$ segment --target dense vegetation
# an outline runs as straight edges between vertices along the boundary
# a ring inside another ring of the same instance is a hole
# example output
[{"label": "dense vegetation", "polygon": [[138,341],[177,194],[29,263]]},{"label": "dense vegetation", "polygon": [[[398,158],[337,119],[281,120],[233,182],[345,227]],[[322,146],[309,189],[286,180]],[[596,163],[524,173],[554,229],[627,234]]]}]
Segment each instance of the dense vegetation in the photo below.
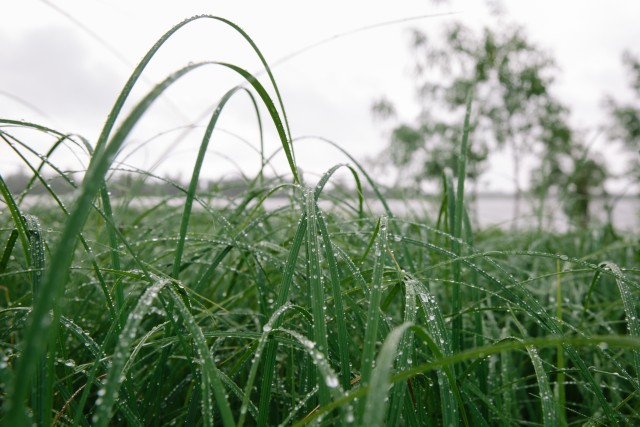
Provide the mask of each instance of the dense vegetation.
[{"label": "dense vegetation", "polygon": [[[639,245],[637,237],[617,234],[611,226],[567,232],[472,230],[464,197],[472,97],[467,95],[466,114],[456,146],[456,177],[448,168],[443,170],[441,209],[411,218],[397,218],[391,210],[378,218],[368,211],[365,193],[385,204],[383,193],[357,161],[333,167],[315,183],[300,181],[286,118],[274,80],[268,72],[269,92],[254,76],[234,65],[214,63],[244,77],[275,127],[291,171],[287,176],[270,177],[260,172],[240,194],[226,193],[224,206],[211,205],[222,194],[197,187],[212,131],[227,101],[242,88],[230,89],[213,111],[188,185],[146,207],[135,203],[135,191],[114,196],[108,176],[115,171],[117,153],[130,132],[156,98],[177,79],[206,64],[190,64],[157,86],[114,127],[134,83],[166,39],[193,20],[210,19],[217,25],[231,25],[244,36],[270,70],[250,38],[235,25],[220,18],[201,16],[188,19],[168,32],[144,58],[121,93],[96,144],[90,148],[92,160],[79,186],[48,159],[60,145],[83,142],[40,125],[1,119],[0,138],[22,155],[34,149],[28,135],[45,134],[52,140],[35,163],[23,156],[33,180],[48,189],[49,202],[27,208],[24,201],[33,185],[18,195],[0,179],[3,206],[0,218],[0,323],[0,389],[3,425],[299,425],[310,424],[333,425],[628,425],[640,423],[640,321],[638,317]],[[65,202],[48,184],[43,169],[53,171],[73,192],[73,200]],[[341,168],[351,172],[353,186],[325,191]],[[263,201],[278,196],[291,201],[279,209],[266,210]],[[140,170],[132,188],[158,178]]]}]

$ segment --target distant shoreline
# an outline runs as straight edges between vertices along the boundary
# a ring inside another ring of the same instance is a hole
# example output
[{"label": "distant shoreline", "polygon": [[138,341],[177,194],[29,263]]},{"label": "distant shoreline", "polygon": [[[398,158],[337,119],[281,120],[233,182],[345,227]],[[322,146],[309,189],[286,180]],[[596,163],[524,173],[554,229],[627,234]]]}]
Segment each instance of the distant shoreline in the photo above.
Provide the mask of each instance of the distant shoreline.
[{"label": "distant shoreline", "polygon": [[[518,228],[535,228],[542,221],[543,228],[556,231],[565,231],[572,228],[572,224],[563,211],[558,198],[553,196],[546,199],[544,215],[540,216],[532,203],[532,198],[525,196],[521,199],[520,214],[517,219],[513,217],[515,197],[504,193],[480,193],[470,205],[472,221],[483,229],[492,227],[509,228],[515,223]],[[616,229],[635,233],[640,232],[640,197],[626,195],[619,197],[594,197],[590,209],[591,218],[595,226],[608,223],[609,216]],[[434,194],[418,198],[404,199],[389,197],[384,199],[395,216],[402,217],[424,217],[435,221],[442,200]],[[122,201],[126,201],[130,206],[143,208],[162,203],[176,208],[184,204],[184,194],[162,196],[137,196],[130,199],[113,196],[114,208]],[[214,209],[233,207],[242,198],[226,197],[221,193],[219,197],[209,195],[201,198]],[[27,209],[39,205],[54,206],[54,201],[47,195],[30,195],[25,198],[22,208]],[[274,210],[291,204],[291,198],[273,195],[264,201],[263,205],[266,210]],[[365,197],[364,209],[376,215],[385,214],[385,209],[381,201],[375,197]],[[329,211],[332,207],[332,191],[319,198],[319,208]],[[69,194],[60,197],[66,205],[71,207],[73,200]],[[195,202],[194,209],[198,210],[202,207]],[[612,202],[607,208],[607,202]]]}]

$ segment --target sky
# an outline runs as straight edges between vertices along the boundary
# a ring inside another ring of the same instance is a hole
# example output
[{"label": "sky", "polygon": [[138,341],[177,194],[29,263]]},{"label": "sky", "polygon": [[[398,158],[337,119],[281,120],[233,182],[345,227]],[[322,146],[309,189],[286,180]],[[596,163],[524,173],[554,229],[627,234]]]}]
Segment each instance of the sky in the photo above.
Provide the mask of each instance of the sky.
[{"label": "sky", "polygon": [[[61,0],[57,1],[25,0],[0,4],[3,24],[0,28],[0,117],[37,122],[61,131],[79,134],[94,144],[114,101],[134,68],[148,50],[170,27],[195,14],[210,14],[230,20],[246,31],[272,66],[294,138],[315,135],[337,143],[359,161],[384,160],[381,154],[386,145],[385,127],[373,120],[369,110],[373,101],[384,95],[395,103],[401,120],[409,122],[419,113],[411,71],[410,32],[413,28],[430,31],[459,20],[477,29],[494,22],[484,1],[463,0],[446,2],[414,1],[326,1],[321,3],[287,0],[266,2],[254,0],[238,1]],[[502,1],[504,19],[524,26],[532,41],[555,57],[560,72],[553,92],[572,109],[571,123],[591,136],[594,151],[604,156],[612,169],[619,170],[626,156],[610,145],[598,130],[606,121],[602,104],[606,94],[622,100],[629,97],[627,78],[621,59],[624,49],[638,53],[640,2],[584,0]],[[198,69],[176,83],[140,120],[117,159],[121,168],[138,168],[185,179],[189,176],[208,116],[220,98],[243,79],[226,67],[212,65]],[[210,20],[198,20],[181,29],[163,46],[146,69],[124,108],[126,113],[161,80],[187,64],[202,61],[228,62],[258,73],[263,67],[248,43],[228,25]],[[242,94],[233,97],[222,114],[202,172],[208,178],[254,173],[260,164],[258,126],[249,96]],[[340,151],[316,138],[303,138],[295,143],[297,161],[305,176],[317,176],[335,164],[350,161]],[[495,155],[488,172],[481,179],[482,190],[511,191],[513,181],[507,156]],[[50,159],[65,169],[78,170],[86,166],[86,158],[69,148]],[[0,149],[0,171],[3,175],[19,169],[20,160],[4,145]],[[279,145],[273,126],[267,122],[264,108],[265,152],[273,153]],[[33,134],[20,135],[39,151],[46,151],[51,143]],[[274,168],[286,174],[286,160],[281,152],[275,155]],[[394,172],[380,171],[378,179],[390,181]],[[266,87],[266,75],[259,75]]]}]

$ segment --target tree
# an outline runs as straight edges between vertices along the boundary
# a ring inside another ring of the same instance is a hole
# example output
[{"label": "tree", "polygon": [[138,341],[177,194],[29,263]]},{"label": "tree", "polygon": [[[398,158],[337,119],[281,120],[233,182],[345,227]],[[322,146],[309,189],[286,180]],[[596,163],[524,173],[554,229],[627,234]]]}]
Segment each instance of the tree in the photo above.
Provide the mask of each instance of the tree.
[{"label": "tree", "polygon": [[588,148],[565,123],[549,121],[543,137],[544,143],[544,151],[540,156],[540,166],[532,171],[531,182],[531,193],[537,197],[538,225],[541,229],[546,200],[551,192],[555,192],[559,198],[566,216],[578,227],[585,228],[590,224],[590,204],[594,197],[606,194],[604,185],[608,176],[607,168],[604,162],[590,152]]},{"label": "tree", "polygon": [[[426,34],[417,30],[413,32],[412,43],[418,98],[421,104],[421,112],[413,124],[398,124],[391,130],[388,151],[391,161],[416,183],[440,176],[445,166],[455,170],[466,97],[469,90],[474,87],[474,113],[471,125],[471,150],[468,156],[467,178],[474,182],[485,169],[489,153],[504,149],[511,155],[515,190],[514,227],[520,215],[520,203],[524,192],[525,160],[534,165],[530,172],[539,205],[544,209],[544,202],[551,189],[561,192],[565,211],[583,223],[589,219],[588,206],[595,189],[602,189],[606,174],[605,164],[594,159],[569,126],[568,109],[553,96],[551,89],[557,69],[552,58],[530,41],[521,26],[503,25],[499,32],[485,27],[479,34],[458,23],[445,28],[442,44],[432,43]],[[395,116],[394,104],[383,98],[372,105],[376,117],[388,119]],[[580,174],[586,164],[598,171],[591,176]]]},{"label": "tree", "polygon": [[[418,125],[401,124],[393,128],[390,137],[390,143],[387,152],[392,163],[403,169],[397,181],[414,184],[417,189],[424,180],[441,177],[446,168],[451,169],[456,176],[458,172],[457,152],[456,147],[462,137],[462,124],[449,123],[422,117]],[[471,149],[468,155],[468,166],[466,172],[467,178],[472,181],[476,180],[483,171],[488,154],[487,146],[477,144]],[[373,109],[377,116],[387,118],[395,115],[393,107],[386,99],[381,99],[374,104]],[[473,123],[471,126],[472,130],[477,124]]]},{"label": "tree", "polygon": [[[466,96],[471,86],[475,87],[474,114],[471,126],[472,140],[467,178],[474,182],[485,169],[489,152],[494,149],[508,149],[512,157],[514,185],[516,193],[515,217],[519,216],[519,204],[523,189],[523,159],[538,142],[548,120],[561,120],[544,110],[546,105],[557,104],[549,90],[555,69],[553,59],[529,41],[521,27],[507,25],[498,32],[486,28],[479,34],[458,23],[445,28],[442,45],[431,43],[425,33],[414,30],[411,44],[415,54],[414,64],[418,95],[421,105],[421,113],[413,124],[404,123],[395,127],[391,133],[389,149],[392,160],[396,166],[407,169],[416,182],[439,176],[444,167],[456,168],[456,146],[459,142]],[[387,117],[393,110],[391,103],[383,99],[374,104],[373,109],[378,117]]]},{"label": "tree", "polygon": [[630,52],[625,52],[623,56],[623,62],[631,74],[631,79],[630,86],[634,97],[634,101],[623,103],[619,103],[610,97],[606,101],[610,115],[611,121],[609,128],[609,136],[616,141],[620,141],[625,149],[631,153],[630,160],[625,171],[625,175],[637,183],[640,183],[640,60]]}]

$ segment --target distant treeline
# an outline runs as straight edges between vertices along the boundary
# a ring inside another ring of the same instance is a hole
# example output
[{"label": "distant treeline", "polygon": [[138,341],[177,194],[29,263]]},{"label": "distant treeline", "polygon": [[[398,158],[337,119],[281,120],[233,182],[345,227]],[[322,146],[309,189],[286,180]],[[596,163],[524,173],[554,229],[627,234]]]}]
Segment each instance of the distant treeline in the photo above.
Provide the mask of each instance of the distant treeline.
[{"label": "distant treeline", "polygon": [[[108,182],[108,190],[114,196],[121,196],[134,194],[140,196],[178,196],[185,193],[188,183],[177,177],[165,177],[161,178],[143,174],[121,173],[111,176]],[[232,198],[242,194],[256,185],[236,176],[214,180],[202,180],[199,185],[199,191],[209,193],[216,193],[221,197]],[[22,172],[2,177],[13,194],[20,194],[27,189],[30,195],[42,195],[48,192],[40,179],[33,180],[33,176]],[[74,186],[80,185],[82,177],[77,174],[67,174],[65,179],[60,176],[41,176],[49,188],[58,195],[65,195],[74,191]],[[435,194],[418,190],[414,187],[404,186],[380,188],[386,198],[405,200],[439,197]],[[331,183],[325,191],[329,193],[351,193],[356,190],[350,185],[338,180]],[[481,196],[494,198],[498,197],[513,198],[513,194],[498,192],[482,192],[477,194],[471,194],[472,198]],[[369,187],[362,188],[363,196],[368,199],[377,197]],[[262,185],[269,188],[271,179],[266,177]],[[625,197],[637,197],[632,194]]]},{"label": "distant treeline", "polygon": [[[188,183],[183,182],[178,178],[160,178],[147,175],[127,174],[112,175],[108,182],[108,189],[112,196],[121,196],[127,194],[134,194],[142,196],[177,196],[184,193]],[[3,178],[8,187],[13,194],[19,194],[27,190],[30,195],[42,195],[52,191],[59,195],[70,194],[81,183],[82,177],[75,174],[67,174],[65,178],[59,176],[42,176],[42,179],[35,179],[31,176],[24,173],[16,173]],[[250,186],[245,180],[232,178],[214,181],[204,179],[199,186],[199,190],[216,193],[220,192],[221,196],[230,197],[243,193]],[[46,182],[47,189],[42,181]]]}]

